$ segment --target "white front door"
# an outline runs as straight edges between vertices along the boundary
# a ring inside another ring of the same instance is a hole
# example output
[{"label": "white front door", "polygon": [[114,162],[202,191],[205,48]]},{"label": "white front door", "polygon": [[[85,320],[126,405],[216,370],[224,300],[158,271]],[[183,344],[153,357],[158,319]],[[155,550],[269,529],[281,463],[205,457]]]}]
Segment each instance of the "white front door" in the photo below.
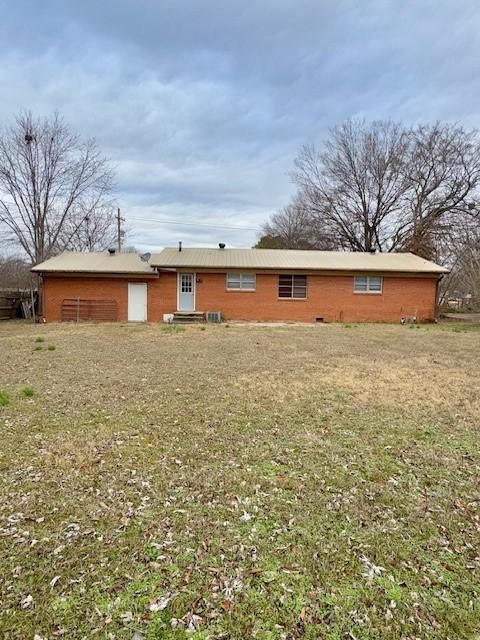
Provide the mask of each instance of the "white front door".
[{"label": "white front door", "polygon": [[195,273],[178,273],[178,311],[195,311]]},{"label": "white front door", "polygon": [[128,283],[128,321],[141,322],[147,322],[147,284],[143,283]]}]

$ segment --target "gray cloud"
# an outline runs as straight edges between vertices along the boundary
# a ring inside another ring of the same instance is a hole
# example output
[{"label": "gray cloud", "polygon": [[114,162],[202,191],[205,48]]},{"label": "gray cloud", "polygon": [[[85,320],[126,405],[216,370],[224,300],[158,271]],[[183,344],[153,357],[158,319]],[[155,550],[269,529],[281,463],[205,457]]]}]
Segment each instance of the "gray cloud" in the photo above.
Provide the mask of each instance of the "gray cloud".
[{"label": "gray cloud", "polygon": [[478,78],[480,6],[476,0],[364,0],[324,0],[203,1],[177,0],[84,0],[80,3],[18,0],[4,7],[0,33],[0,118],[4,122],[26,107],[42,115],[57,108],[80,134],[95,137],[117,168],[119,201],[129,226],[129,242],[148,248],[170,244],[181,238],[188,244],[214,244],[220,239],[235,247],[254,243],[256,231],[148,222],[169,219],[257,229],[271,212],[286,203],[293,189],[287,176],[300,144],[311,141],[321,142],[330,126],[350,116],[418,121],[446,119],[477,127],[480,86]]}]

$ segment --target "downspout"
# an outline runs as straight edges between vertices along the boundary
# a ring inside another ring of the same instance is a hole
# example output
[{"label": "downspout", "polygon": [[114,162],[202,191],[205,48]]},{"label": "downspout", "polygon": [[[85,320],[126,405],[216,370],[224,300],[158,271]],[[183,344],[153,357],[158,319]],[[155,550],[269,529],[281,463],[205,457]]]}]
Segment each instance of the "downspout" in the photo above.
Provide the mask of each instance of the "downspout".
[{"label": "downspout", "polygon": [[443,275],[441,275],[437,278],[436,285],[435,307],[435,319],[434,317],[435,322],[438,322],[440,318],[439,303],[440,303],[439,298],[440,287],[440,283],[443,278]]},{"label": "downspout", "polygon": [[45,308],[45,290],[44,286],[43,273],[38,274],[37,295],[38,302],[37,317],[37,322],[39,323],[41,317],[43,322],[45,322],[44,312]]}]

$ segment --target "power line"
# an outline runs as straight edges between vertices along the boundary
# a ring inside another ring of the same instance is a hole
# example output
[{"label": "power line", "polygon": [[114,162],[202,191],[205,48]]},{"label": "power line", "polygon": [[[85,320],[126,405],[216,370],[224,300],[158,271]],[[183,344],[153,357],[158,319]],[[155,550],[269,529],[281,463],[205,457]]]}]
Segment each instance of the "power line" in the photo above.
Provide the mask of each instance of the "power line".
[{"label": "power line", "polygon": [[[132,216],[128,215],[128,219],[121,217],[121,222],[136,221],[154,222],[157,223],[184,226],[201,226],[220,229],[227,229],[239,231],[262,231],[261,227],[253,227],[229,225],[220,225],[209,223],[189,221],[182,221],[167,219],[148,218]],[[118,226],[118,210],[115,216],[115,220]],[[17,220],[21,220],[20,218],[16,218]],[[118,235],[118,228],[117,229],[117,237]],[[122,235],[123,237],[123,230]]]},{"label": "power line", "polygon": [[228,229],[240,231],[261,231],[261,229],[257,227],[252,227],[228,225],[221,225],[209,223],[189,221],[181,221],[165,219],[161,219],[147,218],[132,216],[128,216],[128,220],[139,221],[153,222],[157,223],[166,224],[186,226],[201,226],[213,228],[224,229]]}]

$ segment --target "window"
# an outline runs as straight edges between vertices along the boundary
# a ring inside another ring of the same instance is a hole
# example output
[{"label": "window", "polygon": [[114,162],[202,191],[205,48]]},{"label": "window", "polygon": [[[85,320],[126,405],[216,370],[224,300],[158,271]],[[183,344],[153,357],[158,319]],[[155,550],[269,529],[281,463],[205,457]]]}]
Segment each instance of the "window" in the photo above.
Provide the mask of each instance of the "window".
[{"label": "window", "polygon": [[181,274],[180,285],[181,293],[193,293],[193,274],[189,274],[183,273]]},{"label": "window", "polygon": [[363,276],[354,276],[354,293],[382,293],[382,288],[383,280],[381,276]]},{"label": "window", "polygon": [[256,291],[256,274],[252,273],[227,273],[227,290],[233,290]]},{"label": "window", "polygon": [[279,276],[279,283],[278,296],[281,298],[292,298],[303,299],[307,297],[307,277],[304,275],[289,275],[283,274]]}]

